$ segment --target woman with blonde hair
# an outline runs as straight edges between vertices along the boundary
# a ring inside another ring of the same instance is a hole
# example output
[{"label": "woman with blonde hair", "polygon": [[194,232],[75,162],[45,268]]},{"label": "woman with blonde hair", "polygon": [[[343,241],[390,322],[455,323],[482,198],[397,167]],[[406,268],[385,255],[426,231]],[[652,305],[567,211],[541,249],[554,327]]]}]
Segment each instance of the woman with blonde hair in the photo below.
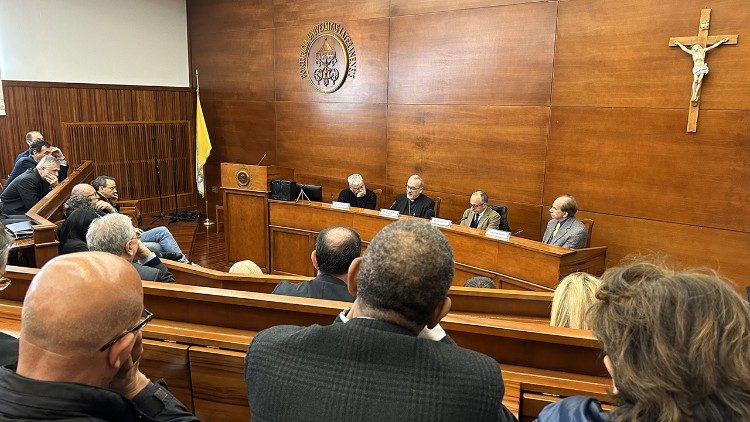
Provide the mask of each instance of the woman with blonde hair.
[{"label": "woman with blonde hair", "polygon": [[260,267],[255,263],[251,260],[243,260],[235,263],[229,268],[229,273],[241,274],[254,275],[262,275],[263,273]]},{"label": "woman with blonde hair", "polygon": [[588,324],[586,322],[586,312],[595,301],[595,293],[601,282],[598,278],[583,272],[577,272],[568,275],[560,282],[555,291],[552,303],[552,308],[550,324],[552,326],[589,329]]},{"label": "woman with blonde hair", "polygon": [[679,421],[684,420],[707,421],[750,421],[750,307],[731,285],[714,274],[674,271],[654,264],[642,262],[608,270],[596,295],[597,300],[590,310],[590,325],[605,354],[604,363],[613,380],[613,396],[618,407],[610,413],[603,412],[596,399],[580,396],[570,397],[548,406],[540,413],[538,421]]}]

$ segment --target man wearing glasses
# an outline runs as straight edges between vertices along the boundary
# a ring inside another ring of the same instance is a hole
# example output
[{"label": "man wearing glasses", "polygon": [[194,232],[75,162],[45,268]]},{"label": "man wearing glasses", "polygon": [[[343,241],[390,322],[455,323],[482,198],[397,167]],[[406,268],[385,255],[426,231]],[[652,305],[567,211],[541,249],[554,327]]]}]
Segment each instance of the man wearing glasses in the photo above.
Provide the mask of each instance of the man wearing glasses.
[{"label": "man wearing glasses", "polygon": [[418,175],[412,175],[408,180],[406,186],[406,193],[398,195],[390,208],[392,210],[398,210],[400,214],[424,218],[431,218],[436,216],[434,210],[435,204],[433,200],[427,196],[422,194],[425,185],[422,178]]},{"label": "man wearing glasses", "polygon": [[460,221],[460,225],[486,230],[487,229],[498,229],[501,221],[501,215],[488,206],[488,197],[486,193],[482,191],[477,191],[471,195],[469,204],[470,208],[465,211]]},{"label": "man wearing glasses", "polygon": [[[0,367],[0,419],[23,420],[116,420],[197,421],[161,382],[151,382],[139,369],[139,361],[143,351],[141,330],[154,316],[143,307],[143,292],[139,275],[128,262],[106,253],[86,252],[60,256],[46,264],[33,279],[23,304],[18,362],[15,372],[11,367]],[[82,297],[86,300],[64,300]]]},{"label": "man wearing glasses", "polygon": [[28,170],[17,177],[4,189],[0,195],[0,200],[2,201],[3,213],[7,215],[23,215],[29,210],[54,187],[58,185],[58,177],[60,170],[60,160],[52,156],[47,155],[40,160],[36,167]]}]

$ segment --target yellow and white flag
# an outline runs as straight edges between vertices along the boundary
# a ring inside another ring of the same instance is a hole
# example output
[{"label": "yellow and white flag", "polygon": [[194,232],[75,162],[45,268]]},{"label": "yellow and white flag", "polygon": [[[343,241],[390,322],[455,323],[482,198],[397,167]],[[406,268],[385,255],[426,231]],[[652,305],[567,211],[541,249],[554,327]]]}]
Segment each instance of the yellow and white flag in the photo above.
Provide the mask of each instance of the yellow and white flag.
[{"label": "yellow and white flag", "polygon": [[212,147],[201,106],[199,94],[199,90],[197,90],[196,115],[196,178],[197,188],[202,197],[205,197],[205,189],[204,166],[210,154]]}]

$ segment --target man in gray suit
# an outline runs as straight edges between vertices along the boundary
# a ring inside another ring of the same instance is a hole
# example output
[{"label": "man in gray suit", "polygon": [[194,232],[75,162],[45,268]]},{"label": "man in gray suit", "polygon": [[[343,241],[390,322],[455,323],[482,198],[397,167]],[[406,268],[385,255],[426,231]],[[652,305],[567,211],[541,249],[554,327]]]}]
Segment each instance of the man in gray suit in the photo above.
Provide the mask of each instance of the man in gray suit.
[{"label": "man in gray suit", "polygon": [[575,217],[577,210],[577,203],[574,197],[570,195],[564,195],[555,199],[549,211],[552,218],[548,224],[542,239],[543,243],[574,249],[586,248],[587,238],[587,231],[585,225]]},{"label": "man in gray suit", "polygon": [[516,419],[502,404],[504,386],[497,362],[485,355],[455,345],[417,337],[424,327],[433,328],[450,309],[450,299],[446,296],[454,274],[454,262],[451,248],[443,234],[423,220],[402,220],[387,226],[377,234],[362,257],[354,260],[349,270],[349,291],[357,296],[348,315],[349,322],[322,326],[278,326],[267,329],[256,335],[246,355],[245,378],[253,421],[270,421],[333,420],[380,421],[384,420],[501,421]]},{"label": "man in gray suit", "polygon": [[166,282],[171,283],[175,282],[175,278],[167,268],[154,253],[150,251],[138,237],[129,217],[122,214],[108,214],[93,221],[89,227],[86,236],[87,245],[89,250],[107,252],[121,257],[132,263],[142,280]]}]

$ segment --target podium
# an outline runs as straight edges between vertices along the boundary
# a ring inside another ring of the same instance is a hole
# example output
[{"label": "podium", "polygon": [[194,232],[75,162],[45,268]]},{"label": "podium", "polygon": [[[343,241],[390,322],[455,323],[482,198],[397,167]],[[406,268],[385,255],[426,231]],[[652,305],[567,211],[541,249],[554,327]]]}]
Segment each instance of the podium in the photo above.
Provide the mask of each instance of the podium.
[{"label": "podium", "polygon": [[224,230],[227,249],[227,256],[230,263],[248,259],[254,261],[266,274],[270,269],[268,225],[268,201],[271,181],[277,179],[294,180],[294,170],[277,166],[262,166],[233,163],[221,163],[221,187],[223,191],[223,200],[225,216]]}]

